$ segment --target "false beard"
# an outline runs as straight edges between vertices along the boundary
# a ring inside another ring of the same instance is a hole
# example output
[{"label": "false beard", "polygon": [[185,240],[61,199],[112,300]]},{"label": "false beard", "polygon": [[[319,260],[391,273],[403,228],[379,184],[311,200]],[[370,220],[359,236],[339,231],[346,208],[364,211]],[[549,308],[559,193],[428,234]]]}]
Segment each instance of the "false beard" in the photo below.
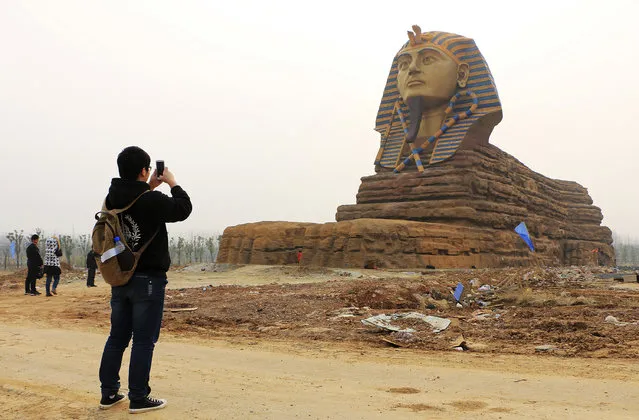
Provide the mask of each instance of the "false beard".
[{"label": "false beard", "polygon": [[408,131],[406,137],[406,141],[409,143],[413,143],[417,137],[420,128],[422,117],[424,111],[425,105],[425,99],[420,96],[415,96],[407,98],[406,103],[408,107],[409,113],[409,124]]}]

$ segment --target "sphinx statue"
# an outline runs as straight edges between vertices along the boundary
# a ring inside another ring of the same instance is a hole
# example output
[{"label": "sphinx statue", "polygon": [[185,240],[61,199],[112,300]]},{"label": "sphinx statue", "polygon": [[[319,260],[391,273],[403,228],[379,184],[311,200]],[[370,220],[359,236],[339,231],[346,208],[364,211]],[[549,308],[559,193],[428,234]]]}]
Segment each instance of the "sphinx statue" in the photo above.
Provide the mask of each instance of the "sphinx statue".
[{"label": "sphinx statue", "polygon": [[[530,169],[519,160],[488,141],[492,131],[502,118],[501,103],[488,65],[472,39],[446,32],[422,32],[418,26],[413,26],[407,41],[394,57],[377,115],[375,128],[382,136],[375,162],[375,174],[362,177],[355,204],[339,205],[333,223],[284,222],[259,222],[227,227],[223,235],[217,261],[221,263],[298,264],[295,256],[300,248],[304,253],[304,264],[335,267],[448,268],[579,265],[615,265],[611,230],[602,225],[603,213],[594,204],[586,188],[573,181],[551,179]],[[524,221],[534,246],[522,240],[515,230]]]},{"label": "sphinx statue", "polygon": [[424,166],[436,164],[452,157],[460,147],[471,148],[478,144],[486,144],[493,129],[502,119],[501,105],[495,84],[486,61],[472,39],[446,32],[422,32],[418,25],[408,32],[409,39],[394,57],[377,115],[375,130],[381,134],[381,144],[375,162],[377,172],[409,170],[410,165],[421,172]]}]

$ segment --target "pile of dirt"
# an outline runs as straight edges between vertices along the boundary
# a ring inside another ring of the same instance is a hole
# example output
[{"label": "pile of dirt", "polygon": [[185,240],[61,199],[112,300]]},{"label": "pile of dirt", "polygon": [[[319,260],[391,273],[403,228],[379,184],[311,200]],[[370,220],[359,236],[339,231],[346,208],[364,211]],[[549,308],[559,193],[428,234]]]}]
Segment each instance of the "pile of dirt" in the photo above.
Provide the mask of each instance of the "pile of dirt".
[{"label": "pile of dirt", "polygon": [[301,266],[295,265],[285,265],[283,266],[274,266],[266,268],[263,272],[264,274],[273,276],[274,275],[281,275],[293,277],[297,277],[320,276],[333,274],[334,270],[328,268],[320,267]]},{"label": "pile of dirt", "polygon": [[60,264],[61,270],[64,272],[71,272],[76,271],[72,265],[65,261],[61,261]]},{"label": "pile of dirt", "polygon": [[[611,270],[576,267],[552,269],[530,268],[413,272],[399,272],[364,270],[357,276],[344,276],[342,271],[312,268],[247,266],[231,273],[207,273],[208,282],[233,281],[251,284],[262,275],[260,285],[222,285],[166,290],[164,328],[173,334],[226,338],[279,340],[298,343],[308,341],[339,342],[378,347],[392,345],[417,349],[450,351],[465,350],[479,352],[521,354],[547,353],[563,356],[639,358],[639,288],[598,277]],[[72,320],[94,326],[107,326],[109,317],[109,298],[106,291],[95,299],[74,299],[73,305],[61,305],[51,317]],[[414,330],[395,332],[363,324],[362,320],[379,315],[405,314],[410,312],[447,319],[451,323],[438,334],[423,319],[405,318],[392,321],[393,328]],[[6,287],[22,287],[26,271],[0,277],[0,295]],[[63,273],[62,282],[83,278],[84,272]],[[458,301],[452,295],[460,283],[464,289]],[[609,322],[612,316],[619,322]]]},{"label": "pile of dirt", "polygon": [[172,270],[179,272],[188,272],[211,271],[217,271],[216,263],[199,263],[195,264],[173,267]]},{"label": "pile of dirt", "polygon": [[[428,274],[417,278],[357,279],[347,280],[340,278],[313,284],[274,284],[254,287],[224,286],[167,291],[166,308],[198,308],[191,311],[166,313],[163,325],[170,331],[219,336],[263,337],[299,340],[348,341],[383,346],[390,340],[399,346],[435,350],[468,349],[485,352],[530,354],[538,351],[536,347],[545,345],[555,354],[567,356],[593,356],[638,357],[637,336],[639,325],[616,326],[603,321],[610,314],[621,320],[634,321],[639,319],[639,291],[614,291],[596,282],[592,272],[586,269],[508,269]],[[363,325],[361,321],[370,316],[405,312],[414,311],[451,320],[450,327],[439,333],[433,333],[431,326],[420,320],[397,321],[397,327],[415,329],[410,333],[393,333]],[[468,285],[459,308],[451,292],[459,282]]]},{"label": "pile of dirt", "polygon": [[20,288],[23,289],[25,280],[27,273],[27,269],[25,268],[14,272],[7,273],[0,275],[0,290],[7,289],[11,290]]},{"label": "pile of dirt", "polygon": [[[23,268],[16,271],[3,274],[0,275],[0,290],[5,289],[11,290],[24,288],[24,282],[27,275],[27,268]],[[84,279],[85,277],[84,270],[80,269],[74,269],[71,265],[66,262],[61,261],[61,281],[68,283]],[[35,283],[37,287],[44,285],[45,275]]]}]

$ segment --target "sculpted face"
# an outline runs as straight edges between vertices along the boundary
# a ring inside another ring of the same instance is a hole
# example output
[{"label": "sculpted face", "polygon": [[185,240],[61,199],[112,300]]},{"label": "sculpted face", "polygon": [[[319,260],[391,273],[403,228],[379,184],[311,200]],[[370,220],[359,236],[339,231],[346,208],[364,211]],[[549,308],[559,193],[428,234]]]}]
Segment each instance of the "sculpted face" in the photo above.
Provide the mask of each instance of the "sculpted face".
[{"label": "sculpted face", "polygon": [[[418,25],[412,25],[412,31],[407,31],[408,41],[403,44],[393,60],[377,115],[375,130],[381,134],[382,142],[376,161],[380,171],[390,169],[401,170],[399,162],[410,154],[414,162],[418,154],[423,158],[429,158],[429,165],[441,162],[451,157],[462,144],[469,149],[478,144],[486,145],[492,128],[502,119],[501,105],[496,88],[486,61],[472,38],[448,32],[436,31],[423,32]],[[450,130],[460,120],[468,121]]]},{"label": "sculpted face", "polygon": [[404,101],[411,97],[424,97],[426,107],[448,102],[455,93],[457,86],[464,87],[468,77],[468,65],[464,63],[459,64],[446,54],[432,47],[421,47],[406,51],[400,54],[397,60],[398,69],[397,82],[400,95]]}]

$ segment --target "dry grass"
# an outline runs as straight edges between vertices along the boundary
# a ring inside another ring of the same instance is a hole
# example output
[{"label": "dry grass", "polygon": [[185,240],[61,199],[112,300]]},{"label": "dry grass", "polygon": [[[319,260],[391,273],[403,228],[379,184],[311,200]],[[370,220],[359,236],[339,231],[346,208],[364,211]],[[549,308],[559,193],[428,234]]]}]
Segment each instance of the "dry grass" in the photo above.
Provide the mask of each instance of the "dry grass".
[{"label": "dry grass", "polygon": [[390,388],[387,392],[393,393],[406,394],[415,394],[420,392],[418,389],[410,387],[403,387],[401,388]]},{"label": "dry grass", "polygon": [[500,293],[500,302],[515,306],[526,307],[572,306],[579,305],[593,305],[597,303],[595,298],[579,295],[574,297],[574,293],[563,292],[558,290],[542,291],[529,288],[515,289]]},{"label": "dry grass", "polygon": [[437,407],[432,405],[424,404],[398,404],[392,407],[395,408],[406,408],[412,410],[413,412],[430,411],[443,411],[445,410],[441,407]]}]

